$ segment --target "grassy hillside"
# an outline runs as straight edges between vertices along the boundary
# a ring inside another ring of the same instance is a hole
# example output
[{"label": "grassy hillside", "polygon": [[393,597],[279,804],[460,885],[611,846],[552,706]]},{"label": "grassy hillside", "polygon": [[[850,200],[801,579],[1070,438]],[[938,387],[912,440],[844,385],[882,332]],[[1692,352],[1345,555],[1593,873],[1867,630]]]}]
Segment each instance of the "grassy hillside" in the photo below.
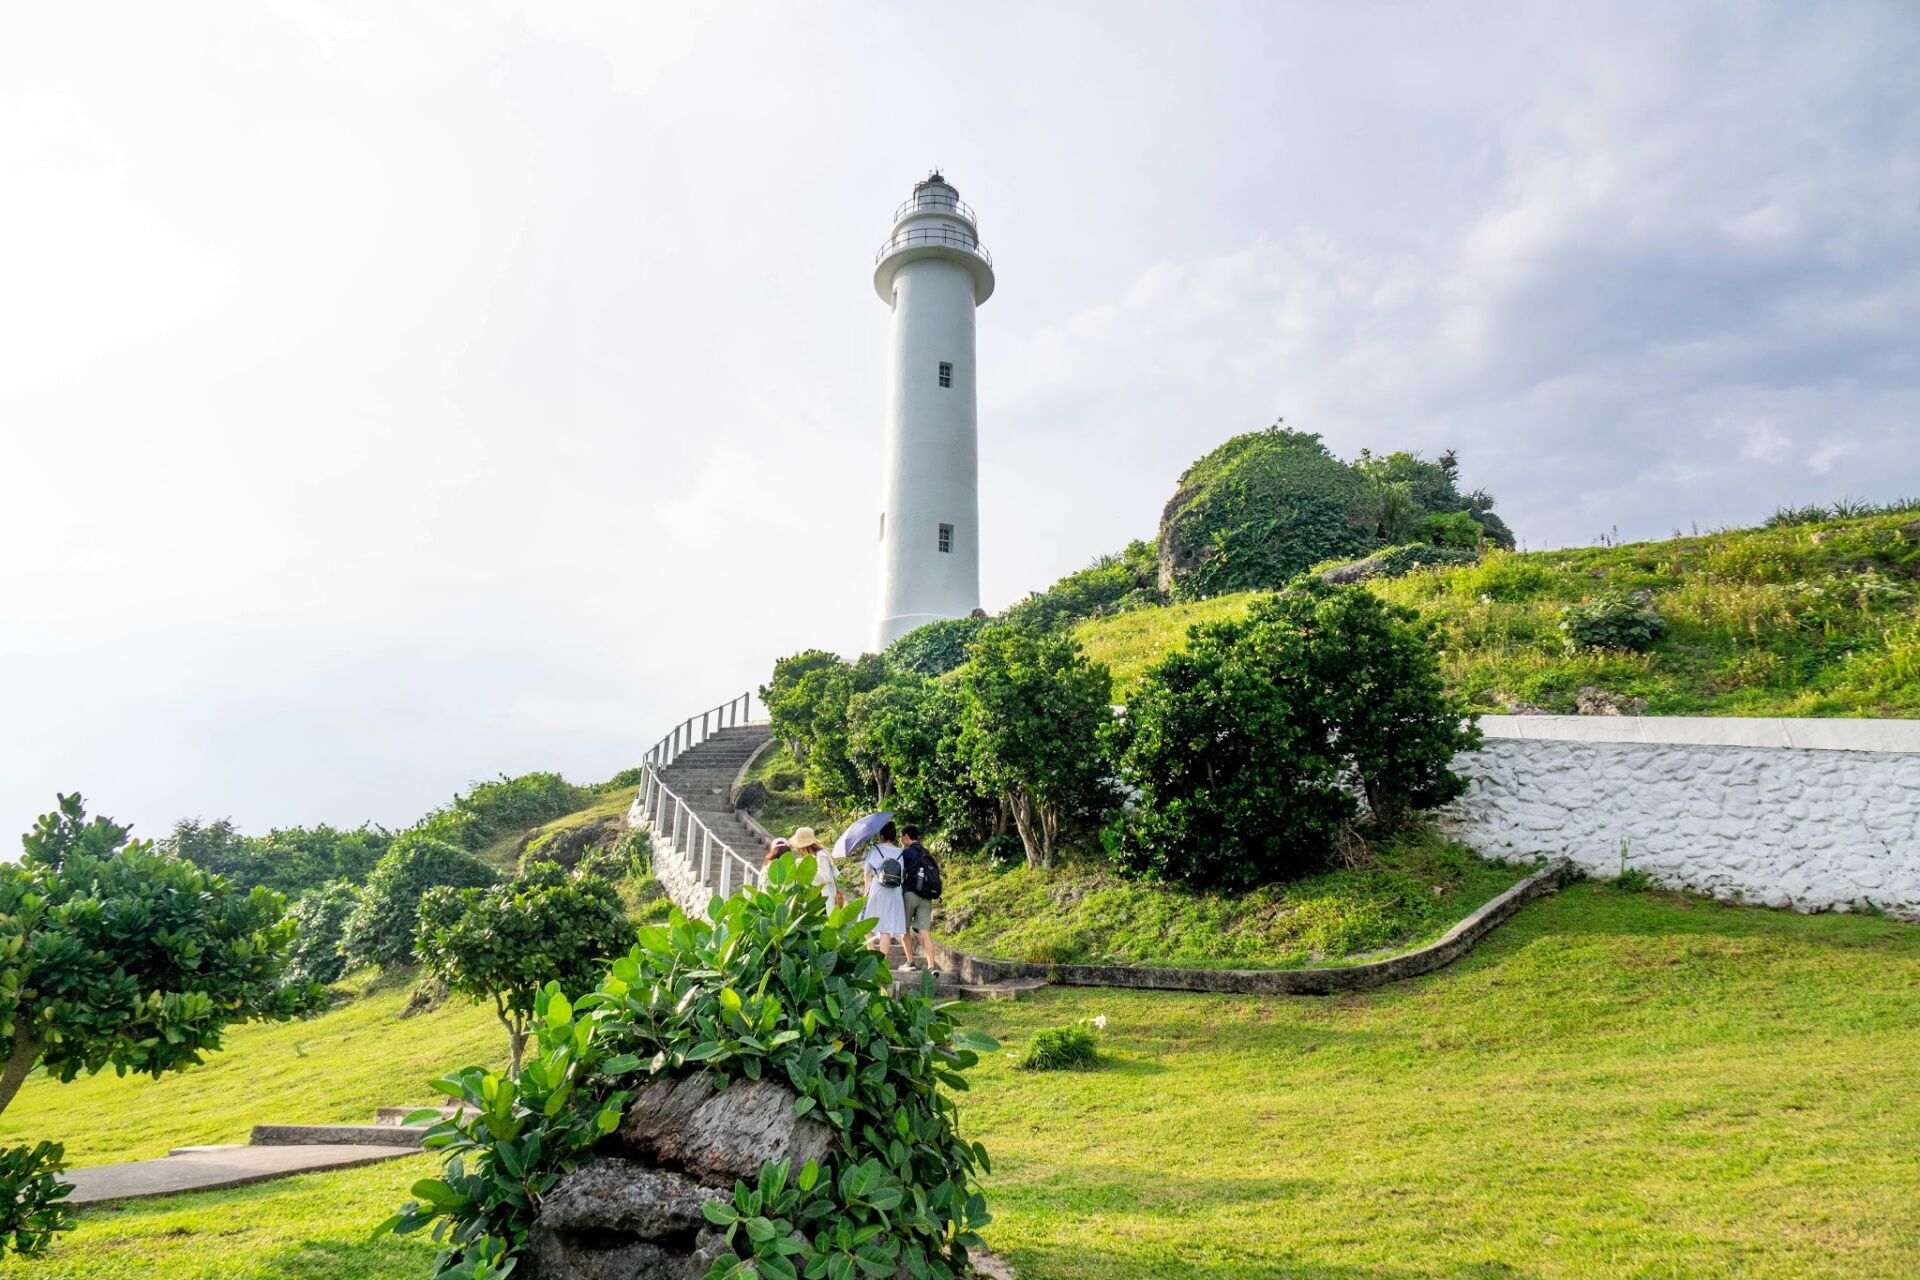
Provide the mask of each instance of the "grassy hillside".
[{"label": "grassy hillside", "polygon": [[[1650,715],[1920,716],[1920,517],[1907,513],[1602,547],[1491,555],[1475,565],[1435,569],[1369,585],[1383,597],[1417,608],[1438,625],[1448,681],[1484,710],[1499,711],[1516,699],[1559,713],[1573,713],[1576,690],[1587,684],[1647,701]],[[1113,667],[1120,696],[1155,659],[1182,643],[1191,623],[1242,613],[1255,596],[1247,594],[1130,613],[1083,623],[1076,633],[1090,653]],[[1651,653],[1566,652],[1557,623],[1560,607],[1607,594],[1645,591],[1670,628]]]},{"label": "grassy hillside", "polygon": [[1403,950],[1433,939],[1531,870],[1484,861],[1471,850],[1428,833],[1414,833],[1376,851],[1370,865],[1331,870],[1300,880],[1237,893],[1209,893],[1118,877],[1102,859],[1066,860],[1048,870],[998,868],[982,858],[950,859],[944,866],[948,882],[935,925],[939,938],[978,955],[1039,963],[1115,963],[1207,968],[1288,968],[1333,963],[1368,954]]},{"label": "grassy hillside", "polygon": [[[1845,1278],[1907,1274],[1916,1251],[1920,1080],[1920,929],[1881,919],[1780,913],[1585,883],[1528,907],[1460,964],[1411,983],[1340,998],[1259,998],[1057,989],[1013,1005],[966,1006],[966,1018],[1017,1051],[1035,1030],[1105,1014],[1104,1064],[1092,1073],[1029,1074],[998,1055],[982,1065],[962,1103],[965,1128],[994,1154],[989,1239],[1030,1280],[1194,1279],[1664,1276]],[[255,1120],[356,1119],[375,1103],[423,1100],[423,1077],[471,1059],[498,1061],[502,1037],[487,1013],[464,1005],[397,1021],[400,994],[389,989],[301,1025],[241,1030],[208,1066],[158,1083],[104,1077],[68,1085],[33,1079],[4,1117],[5,1137],[64,1135],[84,1163],[152,1154],[175,1143],[239,1138]],[[45,1262],[0,1264],[0,1276],[57,1280],[420,1280],[432,1246],[367,1236],[430,1165],[421,1159],[89,1211]]]}]

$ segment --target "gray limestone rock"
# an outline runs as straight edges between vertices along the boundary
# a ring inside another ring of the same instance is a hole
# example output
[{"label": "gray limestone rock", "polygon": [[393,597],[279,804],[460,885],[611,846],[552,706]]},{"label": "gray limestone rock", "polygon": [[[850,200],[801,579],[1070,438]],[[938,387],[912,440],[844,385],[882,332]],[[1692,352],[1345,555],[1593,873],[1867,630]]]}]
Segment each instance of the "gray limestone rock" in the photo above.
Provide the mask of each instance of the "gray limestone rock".
[{"label": "gray limestone rock", "polygon": [[730,1187],[704,1186],[683,1174],[650,1168],[633,1160],[606,1158],[590,1162],[562,1178],[542,1201],[537,1224],[562,1233],[615,1232],[648,1242],[693,1233],[707,1225],[701,1207],[709,1200],[730,1198]]},{"label": "gray limestone rock", "polygon": [[771,1081],[736,1080],[720,1092],[704,1077],[656,1081],[638,1089],[617,1132],[606,1145],[623,1155],[679,1169],[696,1176],[727,1182],[756,1179],[764,1161],[788,1160],[794,1172],[810,1160],[825,1160],[833,1146],[833,1130],[818,1119],[793,1116],[794,1092]]},{"label": "gray limestone rock", "polygon": [[535,1224],[514,1275],[531,1280],[701,1280],[716,1259],[731,1254],[723,1233],[709,1228],[696,1233],[689,1241],[667,1244],[602,1235],[575,1236]]}]

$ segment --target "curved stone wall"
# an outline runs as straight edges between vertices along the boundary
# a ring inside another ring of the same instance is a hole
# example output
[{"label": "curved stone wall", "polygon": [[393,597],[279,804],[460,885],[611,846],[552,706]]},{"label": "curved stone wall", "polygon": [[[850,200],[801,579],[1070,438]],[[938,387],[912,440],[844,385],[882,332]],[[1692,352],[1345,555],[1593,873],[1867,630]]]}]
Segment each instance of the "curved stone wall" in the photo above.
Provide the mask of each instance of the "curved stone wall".
[{"label": "curved stone wall", "polygon": [[1618,875],[1625,841],[1629,865],[1668,885],[1731,899],[1804,910],[1846,909],[1869,904],[1905,918],[1920,919],[1920,721],[1734,719],[1730,718],[1489,716],[1482,718],[1485,748],[1457,762],[1475,779],[1472,789],[1447,815],[1458,837],[1491,855],[1563,854],[1592,875]]}]

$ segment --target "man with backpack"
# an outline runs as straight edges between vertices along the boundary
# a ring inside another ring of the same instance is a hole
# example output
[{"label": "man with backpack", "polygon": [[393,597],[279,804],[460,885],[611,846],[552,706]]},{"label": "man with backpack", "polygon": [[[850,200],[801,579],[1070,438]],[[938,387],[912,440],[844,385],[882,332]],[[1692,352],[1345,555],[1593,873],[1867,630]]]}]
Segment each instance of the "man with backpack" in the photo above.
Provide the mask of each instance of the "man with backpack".
[{"label": "man with backpack", "polygon": [[906,931],[903,937],[903,943],[910,967],[916,960],[916,933],[918,937],[918,956],[922,966],[937,974],[938,970],[934,963],[930,934],[933,905],[942,893],[942,876],[938,863],[921,842],[917,827],[907,826],[901,830],[906,842],[902,854],[903,881]]}]

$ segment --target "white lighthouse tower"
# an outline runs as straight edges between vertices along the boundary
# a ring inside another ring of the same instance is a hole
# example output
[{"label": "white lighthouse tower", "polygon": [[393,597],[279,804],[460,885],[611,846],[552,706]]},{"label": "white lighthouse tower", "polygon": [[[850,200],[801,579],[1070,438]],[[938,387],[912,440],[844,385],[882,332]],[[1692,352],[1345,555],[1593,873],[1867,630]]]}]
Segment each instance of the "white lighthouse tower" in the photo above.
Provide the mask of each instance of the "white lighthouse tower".
[{"label": "white lighthouse tower", "polygon": [[873,283],[880,298],[891,307],[889,408],[886,429],[886,466],[879,523],[882,562],[876,650],[929,621],[967,616],[979,606],[975,309],[990,296],[996,283],[990,257],[979,242],[976,216],[937,171],[915,186],[912,196],[896,210],[893,233],[878,252]]}]

